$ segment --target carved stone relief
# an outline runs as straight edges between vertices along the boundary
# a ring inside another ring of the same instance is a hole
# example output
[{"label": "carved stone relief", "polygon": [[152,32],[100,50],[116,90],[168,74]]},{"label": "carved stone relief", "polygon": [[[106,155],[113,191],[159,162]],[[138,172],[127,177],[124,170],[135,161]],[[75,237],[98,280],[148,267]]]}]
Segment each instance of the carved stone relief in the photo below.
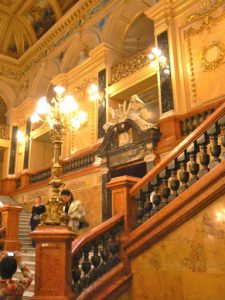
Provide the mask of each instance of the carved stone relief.
[{"label": "carved stone relief", "polygon": [[190,104],[191,106],[195,106],[207,101],[221,97],[224,93],[225,80],[223,78],[225,62],[225,37],[222,29],[225,25],[225,0],[211,0],[202,2],[197,12],[191,14],[186,20],[186,22],[182,30],[183,40],[185,47],[181,47],[184,54],[183,67],[184,69],[186,82],[189,90]]}]

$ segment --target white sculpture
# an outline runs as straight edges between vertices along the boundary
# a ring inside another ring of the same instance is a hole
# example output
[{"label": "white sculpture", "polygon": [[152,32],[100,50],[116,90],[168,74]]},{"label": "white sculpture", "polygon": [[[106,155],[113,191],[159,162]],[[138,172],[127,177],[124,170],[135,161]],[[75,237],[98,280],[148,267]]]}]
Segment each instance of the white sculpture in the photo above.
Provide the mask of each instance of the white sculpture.
[{"label": "white sculpture", "polygon": [[148,112],[145,106],[145,103],[137,96],[139,95],[133,95],[130,100],[130,101],[127,107],[127,102],[125,101],[121,104],[118,105],[118,109],[114,109],[111,107],[109,107],[109,112],[111,116],[111,117],[110,121],[106,123],[103,127],[105,131],[107,131],[109,127],[126,121],[127,119],[131,119],[132,120],[139,126],[142,131],[146,131],[151,128],[157,128],[157,126],[149,122],[148,121]]}]

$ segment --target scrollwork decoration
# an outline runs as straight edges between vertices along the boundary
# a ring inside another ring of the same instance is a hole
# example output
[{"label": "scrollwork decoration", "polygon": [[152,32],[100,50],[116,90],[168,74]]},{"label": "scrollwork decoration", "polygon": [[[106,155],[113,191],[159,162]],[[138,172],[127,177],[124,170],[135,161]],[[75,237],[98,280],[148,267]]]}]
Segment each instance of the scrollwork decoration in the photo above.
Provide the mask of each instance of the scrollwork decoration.
[{"label": "scrollwork decoration", "polygon": [[[225,48],[223,43],[219,41],[213,41],[206,47],[204,47],[200,55],[201,63],[204,69],[204,71],[211,71],[215,69],[220,66],[220,65],[225,63]],[[210,50],[214,50],[218,53],[217,54],[213,59],[209,59],[207,55],[208,55],[209,51],[212,51]]]},{"label": "scrollwork decoration", "polygon": [[[206,29],[208,28],[209,29],[211,25],[215,25],[216,24],[220,21],[225,18],[225,0],[206,0],[208,1],[204,1],[203,5],[200,8],[199,12],[193,14],[187,18],[187,23],[190,24],[195,21],[201,21],[201,23],[199,27],[195,28],[191,27],[186,30],[185,33],[185,38],[189,35],[195,35],[200,33]],[[223,6],[224,4],[224,7],[220,13],[213,16],[213,13],[217,11],[219,8]]]}]

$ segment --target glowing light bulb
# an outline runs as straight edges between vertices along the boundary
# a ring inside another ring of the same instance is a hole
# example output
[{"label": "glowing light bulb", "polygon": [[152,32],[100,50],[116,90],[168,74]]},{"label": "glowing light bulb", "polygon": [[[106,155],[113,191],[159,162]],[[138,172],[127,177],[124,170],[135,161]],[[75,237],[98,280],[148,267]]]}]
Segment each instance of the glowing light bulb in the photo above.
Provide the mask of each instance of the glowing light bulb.
[{"label": "glowing light bulb", "polygon": [[152,61],[150,64],[151,67],[155,69],[157,68],[157,62],[156,61]]},{"label": "glowing light bulb", "polygon": [[155,57],[151,52],[148,56],[150,60],[154,60],[155,58]]},{"label": "glowing light bulb", "polygon": [[167,60],[167,58],[163,55],[162,54],[159,58],[159,62],[162,64],[165,64]]},{"label": "glowing light bulb", "polygon": [[47,98],[45,97],[41,97],[43,98],[40,98],[37,104],[37,108],[36,110],[38,114],[46,114],[50,112],[51,108],[50,104],[47,102]]},{"label": "glowing light bulb", "polygon": [[162,53],[162,52],[159,48],[155,47],[152,49],[153,54],[154,54],[159,57]]},{"label": "glowing light bulb", "polygon": [[72,125],[75,129],[79,129],[81,125],[80,121],[76,118],[73,118],[71,121]]},{"label": "glowing light bulb", "polygon": [[22,131],[20,130],[18,130],[17,133],[17,141],[21,143],[25,141],[25,137]]},{"label": "glowing light bulb", "polygon": [[64,93],[65,89],[64,87],[60,86],[56,86],[55,88],[54,86],[54,91],[55,91],[57,95],[62,95]]},{"label": "glowing light bulb", "polygon": [[33,113],[31,116],[31,123],[35,123],[41,120],[40,116],[36,113]]},{"label": "glowing light bulb", "polygon": [[80,111],[78,114],[78,119],[79,119],[81,123],[85,123],[87,119],[87,113],[83,111]]}]

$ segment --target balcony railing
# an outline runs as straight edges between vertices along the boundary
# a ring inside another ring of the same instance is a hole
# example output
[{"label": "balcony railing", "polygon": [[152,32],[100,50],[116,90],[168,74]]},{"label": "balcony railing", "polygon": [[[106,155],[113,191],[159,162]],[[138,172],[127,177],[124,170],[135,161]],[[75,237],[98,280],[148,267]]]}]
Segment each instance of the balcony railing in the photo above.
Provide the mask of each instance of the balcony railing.
[{"label": "balcony railing", "polygon": [[148,56],[149,52],[149,48],[147,48],[129,57],[124,58],[119,64],[112,66],[111,71],[112,84],[116,83],[122,79],[127,77],[132,74],[138,71],[149,64],[149,60]]}]

